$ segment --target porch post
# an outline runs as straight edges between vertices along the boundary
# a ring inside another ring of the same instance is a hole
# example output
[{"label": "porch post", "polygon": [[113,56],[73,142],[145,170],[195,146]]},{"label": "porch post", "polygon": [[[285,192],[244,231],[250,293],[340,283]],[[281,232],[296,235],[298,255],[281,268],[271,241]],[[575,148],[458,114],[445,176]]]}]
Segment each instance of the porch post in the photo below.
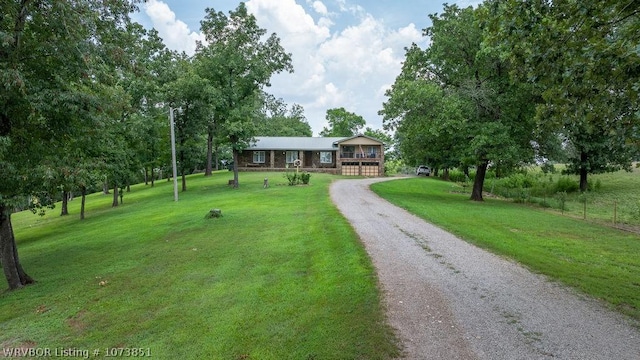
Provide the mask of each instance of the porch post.
[{"label": "porch post", "polygon": [[384,154],[384,145],[380,145],[380,153],[379,172],[379,176],[384,176],[384,163],[385,159]]},{"label": "porch post", "polygon": [[270,168],[273,169],[275,168],[275,150],[271,150],[270,153]]},{"label": "porch post", "polygon": [[336,152],[336,163],[337,173],[338,175],[342,175],[342,169],[341,150],[341,145],[338,145],[338,148]]}]

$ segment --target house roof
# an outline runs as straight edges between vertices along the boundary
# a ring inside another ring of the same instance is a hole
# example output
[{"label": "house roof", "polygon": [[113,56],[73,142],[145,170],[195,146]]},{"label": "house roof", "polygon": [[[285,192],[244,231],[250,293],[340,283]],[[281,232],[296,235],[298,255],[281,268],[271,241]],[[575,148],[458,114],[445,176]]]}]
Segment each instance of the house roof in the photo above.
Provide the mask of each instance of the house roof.
[{"label": "house roof", "polygon": [[319,151],[329,151],[336,150],[338,144],[344,141],[351,140],[359,137],[363,137],[380,142],[380,141],[371,137],[363,135],[356,135],[358,136],[346,137],[255,137],[255,143],[252,143],[250,149],[255,150],[296,150]]},{"label": "house roof", "polygon": [[339,143],[347,141],[358,138],[366,138],[372,140],[376,142],[383,143],[380,140],[366,135],[360,134],[357,135],[345,138],[339,138],[339,140],[333,143],[336,145],[340,144]]},{"label": "house roof", "polygon": [[335,150],[334,142],[345,139],[341,137],[255,137],[256,143],[251,145],[251,149],[256,150],[298,150],[321,151],[328,151]]}]

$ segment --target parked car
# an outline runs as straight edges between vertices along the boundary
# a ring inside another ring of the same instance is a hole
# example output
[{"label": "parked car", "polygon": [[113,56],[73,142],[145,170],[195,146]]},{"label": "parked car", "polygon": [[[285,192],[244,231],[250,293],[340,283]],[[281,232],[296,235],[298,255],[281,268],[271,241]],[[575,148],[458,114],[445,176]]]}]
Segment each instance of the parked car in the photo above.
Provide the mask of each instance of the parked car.
[{"label": "parked car", "polygon": [[416,168],[416,175],[421,175],[430,176],[431,170],[428,166],[425,165],[421,165]]}]

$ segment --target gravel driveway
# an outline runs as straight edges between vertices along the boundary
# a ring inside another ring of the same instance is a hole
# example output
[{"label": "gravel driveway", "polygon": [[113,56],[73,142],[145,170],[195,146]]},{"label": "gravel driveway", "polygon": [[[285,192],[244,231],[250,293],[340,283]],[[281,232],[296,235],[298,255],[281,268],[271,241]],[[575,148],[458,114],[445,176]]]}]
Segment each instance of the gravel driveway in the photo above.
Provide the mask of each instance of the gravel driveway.
[{"label": "gravel driveway", "polygon": [[625,317],[609,310],[602,304],[540,275],[534,274],[522,266],[471,245],[376,196],[368,187],[371,183],[390,179],[378,178],[359,180],[340,180],[333,183],[330,189],[332,200],[356,230],[375,266],[387,308],[389,322],[394,328],[403,345],[406,359],[418,359],[640,359],[640,330]]}]

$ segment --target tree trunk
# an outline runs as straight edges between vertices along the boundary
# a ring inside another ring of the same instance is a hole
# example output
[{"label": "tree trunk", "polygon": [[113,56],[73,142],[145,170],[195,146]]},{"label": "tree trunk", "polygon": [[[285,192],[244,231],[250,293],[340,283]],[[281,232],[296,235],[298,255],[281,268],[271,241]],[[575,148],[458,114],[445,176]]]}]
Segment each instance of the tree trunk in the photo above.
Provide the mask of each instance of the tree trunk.
[{"label": "tree trunk", "polygon": [[239,186],[238,166],[238,160],[239,156],[238,155],[238,151],[234,149],[233,152],[233,156],[234,166],[233,164],[234,170],[234,181],[233,188],[237,189]]},{"label": "tree trunk", "polygon": [[119,205],[118,196],[118,186],[114,184],[113,195],[112,207],[116,207]]},{"label": "tree trunk", "polygon": [[443,171],[444,175],[443,173],[443,180],[448,181],[450,180],[450,173],[449,168],[445,168]]},{"label": "tree trunk", "polygon": [[109,190],[109,186],[106,176],[103,184],[103,193],[106,195],[110,193]]},{"label": "tree trunk", "polygon": [[205,172],[204,176],[210,176],[212,175],[213,165],[213,132],[210,128],[208,132],[207,145],[207,160]]},{"label": "tree trunk", "polygon": [[477,167],[473,188],[471,196],[471,200],[476,201],[484,201],[482,196],[484,180],[485,178],[488,165],[488,161],[484,161],[482,164]]},{"label": "tree trunk", "polygon": [[219,155],[219,146],[216,144],[214,148],[215,158],[215,171],[220,170],[219,166],[220,162]]},{"label": "tree trunk", "polygon": [[85,186],[81,186],[81,200],[80,219],[84,221],[85,215],[84,216],[85,211],[86,195],[86,190],[87,190]]},{"label": "tree trunk", "polygon": [[587,166],[588,156],[585,152],[581,152],[581,163],[579,173],[580,171],[580,188],[581,192],[586,192],[588,189],[588,180],[587,182],[588,171]]},{"label": "tree trunk", "polygon": [[11,223],[11,208],[5,205],[0,205],[0,261],[10,290],[14,290],[35,282],[31,277],[26,274],[21,265],[19,260],[15,238]]},{"label": "tree trunk", "polygon": [[144,168],[144,177],[145,185],[148,185],[149,179],[148,181],[149,175],[148,167],[146,165]]},{"label": "tree trunk", "polygon": [[69,214],[68,212],[68,208],[69,192],[67,191],[63,191],[62,194],[61,214],[61,216],[64,216]]}]

